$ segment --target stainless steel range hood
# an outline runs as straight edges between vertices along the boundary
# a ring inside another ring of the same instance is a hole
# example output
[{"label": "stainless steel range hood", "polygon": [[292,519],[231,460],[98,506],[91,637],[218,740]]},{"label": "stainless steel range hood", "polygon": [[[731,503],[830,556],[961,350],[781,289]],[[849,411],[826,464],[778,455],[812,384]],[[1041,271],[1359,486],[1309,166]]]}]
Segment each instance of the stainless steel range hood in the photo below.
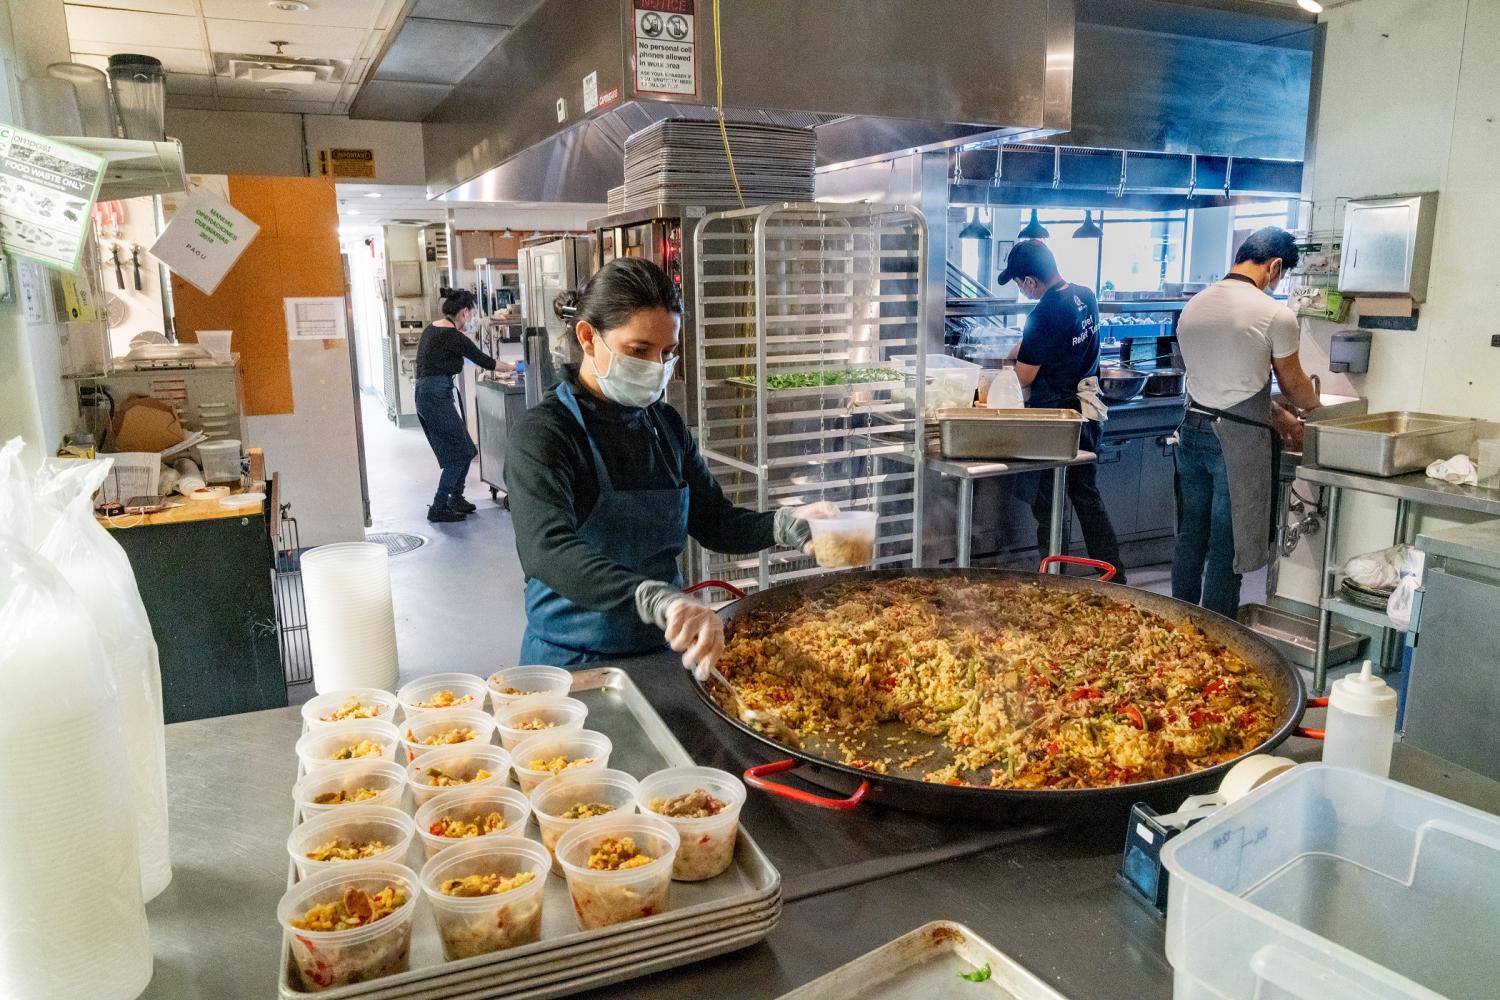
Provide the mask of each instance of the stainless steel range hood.
[{"label": "stainless steel range hood", "polygon": [[1070,128],[1075,0],[720,0],[722,64],[716,58],[712,0],[549,0],[488,55],[422,124],[428,196],[464,200],[604,202],[607,190],[623,181],[623,141],[653,121],[670,117],[713,118],[717,68],[721,70],[726,118],[739,121],[764,121],[818,129],[820,164],[854,161],[906,149],[960,144],[980,137],[1041,138]]}]

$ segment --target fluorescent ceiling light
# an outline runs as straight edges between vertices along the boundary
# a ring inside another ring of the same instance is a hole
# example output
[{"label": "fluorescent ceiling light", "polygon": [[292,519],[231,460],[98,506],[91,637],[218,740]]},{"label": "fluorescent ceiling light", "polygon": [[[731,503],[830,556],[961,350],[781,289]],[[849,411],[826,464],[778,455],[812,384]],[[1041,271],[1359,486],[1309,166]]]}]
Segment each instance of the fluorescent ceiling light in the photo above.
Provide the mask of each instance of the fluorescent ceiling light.
[{"label": "fluorescent ceiling light", "polygon": [[378,192],[368,192],[364,194],[364,197],[369,198],[381,198],[382,194]]},{"label": "fluorescent ceiling light", "polygon": [[1322,13],[1324,9],[1323,4],[1315,0],[1297,0],[1298,6],[1310,13],[1314,14],[1318,14]]},{"label": "fluorescent ceiling light", "polygon": [[344,214],[352,216],[359,216],[361,213],[357,210],[350,209],[346,209]]}]

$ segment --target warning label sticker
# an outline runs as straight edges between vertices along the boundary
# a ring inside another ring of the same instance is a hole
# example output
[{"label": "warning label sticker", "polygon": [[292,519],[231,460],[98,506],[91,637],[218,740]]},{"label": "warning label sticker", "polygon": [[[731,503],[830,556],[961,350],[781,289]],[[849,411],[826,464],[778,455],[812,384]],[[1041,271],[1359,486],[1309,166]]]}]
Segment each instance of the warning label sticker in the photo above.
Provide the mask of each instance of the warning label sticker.
[{"label": "warning label sticker", "polygon": [[697,96],[695,0],[633,0],[635,39],[635,90],[640,93]]}]

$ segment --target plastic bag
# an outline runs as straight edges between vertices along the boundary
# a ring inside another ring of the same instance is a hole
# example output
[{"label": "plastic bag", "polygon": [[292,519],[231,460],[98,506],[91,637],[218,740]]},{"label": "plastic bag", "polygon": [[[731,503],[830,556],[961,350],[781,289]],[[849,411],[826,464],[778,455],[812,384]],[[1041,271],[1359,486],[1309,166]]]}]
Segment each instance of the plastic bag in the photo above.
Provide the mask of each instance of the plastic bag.
[{"label": "plastic bag", "polygon": [[986,407],[992,409],[1019,409],[1024,407],[1024,395],[1014,368],[1002,368],[996,374],[988,389]]},{"label": "plastic bag", "polygon": [[124,720],[96,630],[84,608],[58,572],[19,539],[0,532],[0,686],[0,802],[0,911],[7,915],[0,941],[0,996],[44,1000],[126,1000],[140,995],[152,976],[152,954],[142,897],[128,770],[120,751]]},{"label": "plastic bag", "polygon": [[1387,614],[1397,628],[1403,631],[1409,629],[1415,593],[1421,587],[1425,562],[1425,552],[1412,546],[1402,546],[1405,550],[1398,568],[1399,579],[1387,603]]},{"label": "plastic bag", "polygon": [[124,753],[130,769],[144,896],[149,902],[171,881],[162,692],[157,646],[127,555],[114,538],[92,515],[92,496],[110,472],[111,460],[103,458],[92,461],[45,462],[37,477],[37,507],[54,511],[57,520],[37,551],[55,567],[78,596],[97,628],[124,714]]},{"label": "plastic bag", "polygon": [[1344,569],[1349,579],[1362,586],[1379,590],[1388,590],[1397,584],[1402,564],[1410,547],[1406,545],[1397,545],[1353,557],[1346,562]]},{"label": "plastic bag", "polygon": [[8,533],[30,548],[36,542],[34,522],[33,499],[30,483],[21,460],[24,443],[20,437],[15,437],[6,442],[0,449],[0,533]]}]

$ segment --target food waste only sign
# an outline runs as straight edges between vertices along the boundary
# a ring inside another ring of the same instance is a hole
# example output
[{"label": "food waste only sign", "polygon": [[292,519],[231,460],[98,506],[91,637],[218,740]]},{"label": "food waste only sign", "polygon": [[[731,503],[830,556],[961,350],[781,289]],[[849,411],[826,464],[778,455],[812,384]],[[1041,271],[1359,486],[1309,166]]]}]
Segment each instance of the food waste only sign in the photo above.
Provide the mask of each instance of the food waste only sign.
[{"label": "food waste only sign", "polygon": [[164,231],[150,249],[150,253],[177,275],[205,294],[210,296],[259,231],[259,226],[218,195],[201,188],[181,205]]},{"label": "food waste only sign", "polygon": [[50,138],[7,125],[0,125],[0,248],[55,268],[76,270],[105,168],[104,158]]},{"label": "food waste only sign", "polygon": [[682,96],[697,96],[695,0],[633,0],[635,45],[634,50],[635,90],[640,93]]}]

